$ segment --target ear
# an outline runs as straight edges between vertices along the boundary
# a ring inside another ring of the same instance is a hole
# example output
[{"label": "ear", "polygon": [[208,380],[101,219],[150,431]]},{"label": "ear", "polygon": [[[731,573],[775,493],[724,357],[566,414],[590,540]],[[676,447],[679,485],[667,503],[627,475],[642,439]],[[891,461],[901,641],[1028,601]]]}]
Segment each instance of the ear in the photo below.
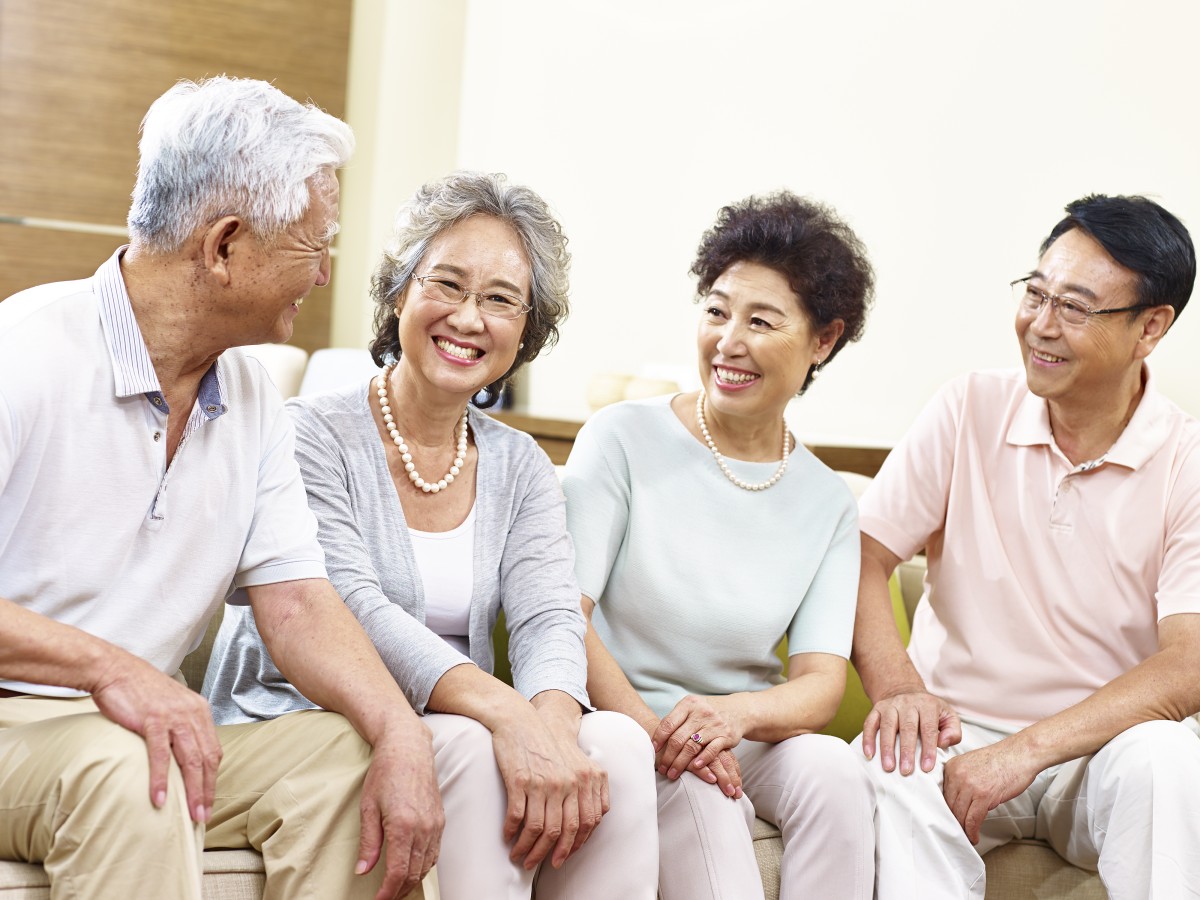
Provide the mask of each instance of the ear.
[{"label": "ear", "polygon": [[824,362],[843,333],[845,328],[844,321],[840,319],[836,319],[822,328],[816,335],[816,344],[814,348],[815,356],[814,363]]},{"label": "ear", "polygon": [[202,236],[201,254],[204,267],[223,286],[227,286],[231,279],[230,262],[236,243],[247,238],[250,230],[239,216],[228,215],[220,218],[205,229]]},{"label": "ear", "polygon": [[1149,356],[1173,323],[1175,316],[1175,309],[1169,305],[1163,305],[1152,308],[1141,324],[1141,331],[1135,349],[1135,359],[1143,359]]}]

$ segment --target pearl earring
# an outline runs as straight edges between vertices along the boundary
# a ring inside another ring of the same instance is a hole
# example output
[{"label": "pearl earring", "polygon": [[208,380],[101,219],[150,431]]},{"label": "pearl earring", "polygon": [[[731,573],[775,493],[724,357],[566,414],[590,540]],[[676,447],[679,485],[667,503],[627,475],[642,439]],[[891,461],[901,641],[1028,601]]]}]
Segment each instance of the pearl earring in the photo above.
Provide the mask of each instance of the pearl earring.
[{"label": "pearl earring", "polygon": [[525,342],[520,342],[518,348],[519,350],[523,350],[525,346]]}]

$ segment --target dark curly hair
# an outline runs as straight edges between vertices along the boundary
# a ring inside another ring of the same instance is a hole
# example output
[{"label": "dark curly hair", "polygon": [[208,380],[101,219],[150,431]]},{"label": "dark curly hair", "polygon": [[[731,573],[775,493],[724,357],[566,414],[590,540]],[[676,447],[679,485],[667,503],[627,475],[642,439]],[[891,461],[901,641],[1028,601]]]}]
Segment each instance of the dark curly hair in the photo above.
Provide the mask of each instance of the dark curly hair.
[{"label": "dark curly hair", "polygon": [[[831,207],[781,190],[765,196],[753,196],[722,208],[713,227],[704,234],[690,271],[698,280],[697,302],[707,294],[717,279],[731,266],[739,262],[752,262],[774,269],[784,277],[816,329],[820,329],[840,319],[845,327],[822,367],[849,342],[860,339],[874,294],[874,274],[863,243]],[[811,368],[799,393],[804,394],[818,369]]]},{"label": "dark curly hair", "polygon": [[394,313],[396,300],[410,282],[430,244],[442,233],[474,215],[489,215],[506,222],[516,233],[531,263],[530,308],[521,340],[522,344],[510,369],[494,382],[486,386],[472,401],[485,408],[495,402],[514,373],[558,340],[558,326],[568,314],[568,275],[570,258],[565,233],[543,199],[528,187],[508,185],[504,175],[461,171],[422,186],[398,214],[394,234],[373,277],[371,292],[375,304],[374,337],[368,347],[377,366],[400,360],[401,351]]}]

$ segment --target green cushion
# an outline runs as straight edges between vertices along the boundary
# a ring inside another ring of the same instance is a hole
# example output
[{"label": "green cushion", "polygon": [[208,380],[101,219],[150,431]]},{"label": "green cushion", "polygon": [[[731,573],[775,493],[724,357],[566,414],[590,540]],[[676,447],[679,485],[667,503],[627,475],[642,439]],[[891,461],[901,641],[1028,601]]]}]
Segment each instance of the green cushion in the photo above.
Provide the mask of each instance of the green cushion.
[{"label": "green cushion", "polygon": [[[861,732],[863,723],[872,706],[863,689],[861,681],[852,664],[848,662],[846,687],[843,699],[834,717],[821,733],[837,736],[849,742]],[[889,588],[895,620],[903,641],[906,645],[911,634],[897,574],[893,574],[889,581]],[[783,662],[785,676],[787,668],[787,642],[786,636],[777,649],[777,653]]]}]

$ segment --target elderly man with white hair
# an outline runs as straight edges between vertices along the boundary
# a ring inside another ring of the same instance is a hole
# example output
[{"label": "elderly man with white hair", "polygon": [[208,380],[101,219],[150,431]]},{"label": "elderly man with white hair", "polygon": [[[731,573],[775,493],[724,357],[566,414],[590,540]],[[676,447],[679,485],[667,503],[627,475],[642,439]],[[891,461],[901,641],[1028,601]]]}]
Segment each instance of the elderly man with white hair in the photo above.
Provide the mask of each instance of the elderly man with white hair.
[{"label": "elderly man with white hair", "polygon": [[[346,124],[261,82],[223,78],[177,84],[153,104],[144,121],[140,163],[129,221],[131,239],[88,279],[33,287],[0,303],[0,858],[42,862],[51,880],[51,897],[122,898],[152,896],[200,900],[201,847],[252,847],[263,854],[270,897],[398,897],[410,890],[436,860],[443,819],[429,735],[328,580],[296,462],[290,421],[261,367],[232,347],[287,339],[306,293],[329,280],[329,243],[337,228],[337,170],[352,152],[353,136]],[[273,659],[288,679],[322,708],[268,722],[216,728],[206,701],[180,683],[179,665],[233,589],[243,588]]]}]

